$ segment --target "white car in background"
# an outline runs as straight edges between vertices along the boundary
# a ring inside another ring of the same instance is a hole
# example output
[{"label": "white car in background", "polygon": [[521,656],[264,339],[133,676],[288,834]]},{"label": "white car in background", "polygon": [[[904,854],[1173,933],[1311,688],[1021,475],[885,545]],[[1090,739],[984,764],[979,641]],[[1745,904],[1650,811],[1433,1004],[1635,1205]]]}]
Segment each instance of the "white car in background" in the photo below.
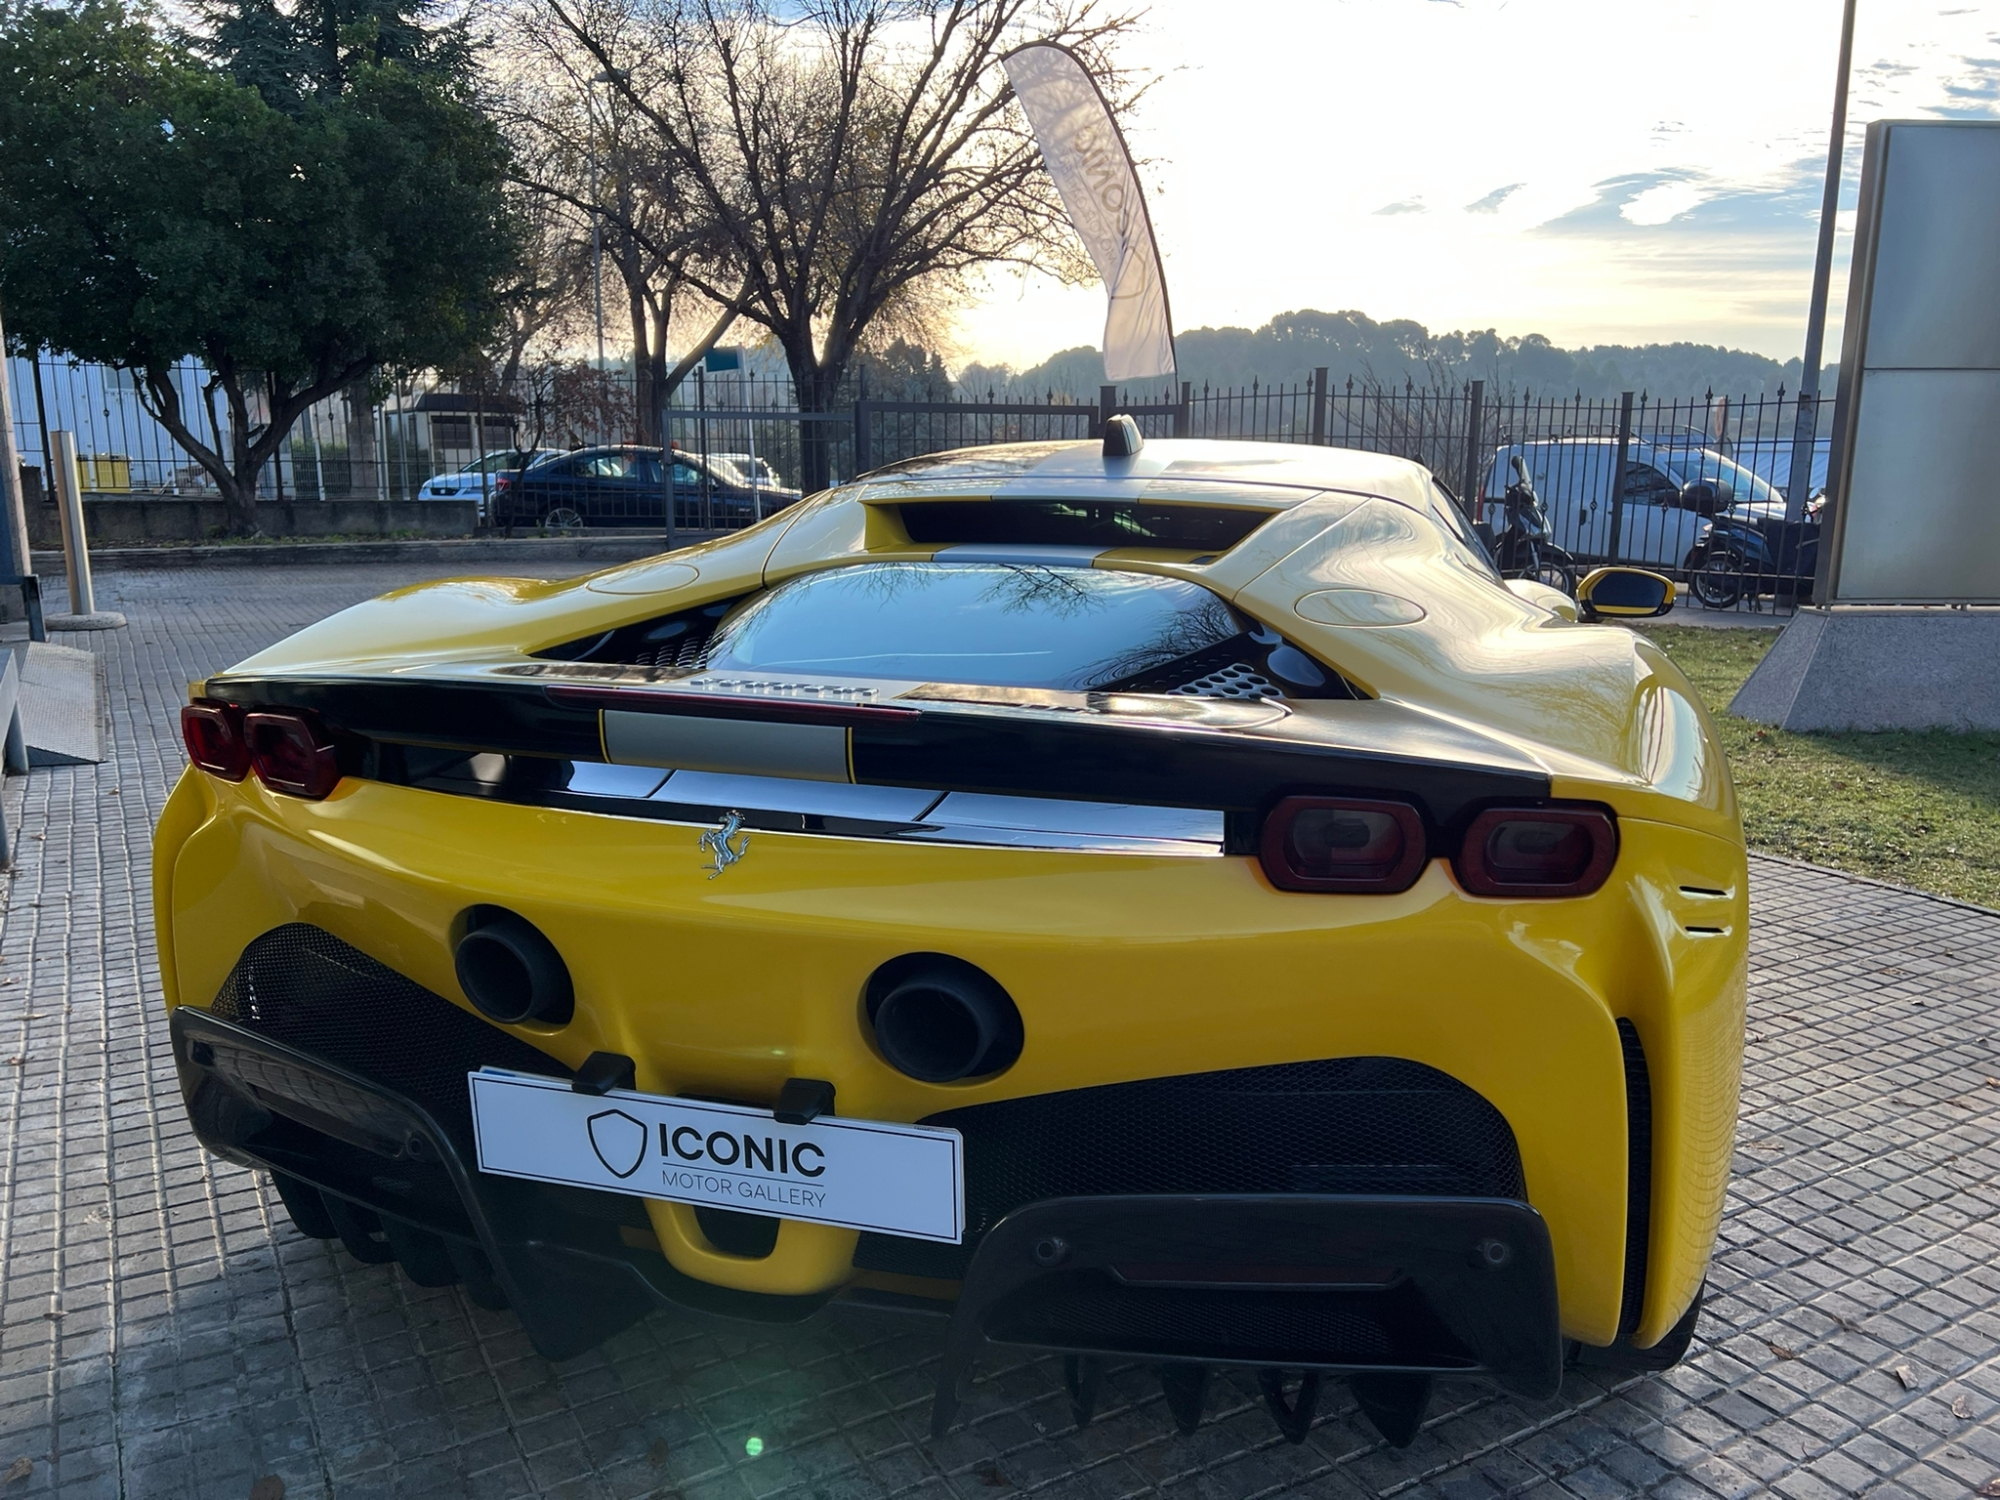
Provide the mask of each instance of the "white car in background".
[{"label": "white car in background", "polygon": [[718,453],[708,454],[710,462],[719,461],[728,465],[742,475],[746,484],[757,489],[782,489],[786,487],[783,479],[766,457],[746,453]]},{"label": "white car in background", "polygon": [[[1683,441],[1667,436],[1632,440],[1628,450],[1615,560],[1673,570],[1691,567],[1691,556],[1717,514],[1748,522],[1784,519],[1785,497],[1749,469],[1691,436]],[[1480,498],[1481,518],[1500,524],[1500,503],[1512,478],[1512,457],[1522,455],[1549,520],[1549,541],[1581,560],[1612,559],[1613,479],[1618,444],[1614,439],[1578,438],[1511,443],[1497,449]]]},{"label": "white car in background", "polygon": [[415,496],[419,501],[474,500],[490,497],[497,485],[498,477],[541,463],[565,451],[556,449],[514,450],[490,451],[472,465],[457,471],[435,475],[423,482]]}]

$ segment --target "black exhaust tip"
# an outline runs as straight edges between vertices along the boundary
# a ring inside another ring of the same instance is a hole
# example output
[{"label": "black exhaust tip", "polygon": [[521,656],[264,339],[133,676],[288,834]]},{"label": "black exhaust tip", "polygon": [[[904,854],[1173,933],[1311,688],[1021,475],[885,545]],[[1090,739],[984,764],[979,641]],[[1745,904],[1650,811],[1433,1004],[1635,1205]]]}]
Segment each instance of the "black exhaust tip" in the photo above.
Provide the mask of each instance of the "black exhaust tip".
[{"label": "black exhaust tip", "polygon": [[882,966],[870,980],[866,994],[867,1012],[879,1052],[898,1072],[927,1083],[945,1083],[1000,1073],[1018,1059],[1023,1043],[1023,1024],[1017,1007],[996,980],[968,962],[942,954],[920,953],[903,956]]},{"label": "black exhaust tip", "polygon": [[567,965],[551,941],[536,926],[517,914],[495,906],[477,906],[465,914],[466,929],[454,951],[456,975],[467,998],[485,1017],[502,1024],[564,1025],[572,1018],[574,1007],[573,983]]}]

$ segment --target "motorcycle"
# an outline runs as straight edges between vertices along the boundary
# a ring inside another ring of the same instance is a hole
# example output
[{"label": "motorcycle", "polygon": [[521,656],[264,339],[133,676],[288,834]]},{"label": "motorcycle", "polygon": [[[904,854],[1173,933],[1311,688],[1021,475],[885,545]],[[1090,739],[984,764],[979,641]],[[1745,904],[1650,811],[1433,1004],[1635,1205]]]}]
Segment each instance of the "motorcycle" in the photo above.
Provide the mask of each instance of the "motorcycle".
[{"label": "motorcycle", "polygon": [[1822,491],[1806,506],[1806,519],[1797,522],[1746,518],[1707,508],[1712,517],[1686,562],[1690,589],[1701,604],[1712,609],[1728,609],[1742,600],[1764,598],[1810,604],[1812,598],[1822,511],[1826,497]]},{"label": "motorcycle", "polygon": [[1536,494],[1522,454],[1510,456],[1515,479],[1503,496],[1504,525],[1497,537],[1491,535],[1491,527],[1482,523],[1478,528],[1490,554],[1502,577],[1532,579],[1574,597],[1580,571],[1573,556],[1549,540],[1550,526],[1544,504]]}]

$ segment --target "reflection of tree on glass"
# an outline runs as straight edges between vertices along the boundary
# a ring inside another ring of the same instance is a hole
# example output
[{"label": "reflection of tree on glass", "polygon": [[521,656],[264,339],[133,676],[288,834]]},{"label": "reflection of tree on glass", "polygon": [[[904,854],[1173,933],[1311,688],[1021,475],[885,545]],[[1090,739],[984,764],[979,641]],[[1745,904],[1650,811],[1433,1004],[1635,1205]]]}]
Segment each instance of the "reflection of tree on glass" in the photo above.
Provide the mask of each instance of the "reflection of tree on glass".
[{"label": "reflection of tree on glass", "polygon": [[1150,575],[1042,565],[881,563],[812,574],[783,584],[723,624],[707,656],[710,669],[779,671],[1067,689],[1102,687],[1236,636],[1243,630],[1222,600],[1194,584]]}]

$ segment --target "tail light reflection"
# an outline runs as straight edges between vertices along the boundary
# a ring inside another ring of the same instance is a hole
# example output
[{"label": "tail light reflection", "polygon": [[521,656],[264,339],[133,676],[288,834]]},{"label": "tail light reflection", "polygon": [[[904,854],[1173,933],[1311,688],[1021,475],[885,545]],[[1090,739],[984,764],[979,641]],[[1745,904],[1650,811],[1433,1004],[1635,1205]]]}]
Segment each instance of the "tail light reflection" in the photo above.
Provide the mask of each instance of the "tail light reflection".
[{"label": "tail light reflection", "polygon": [[1471,823],[1454,866],[1461,885],[1472,895],[1507,897],[1561,897],[1587,895],[1603,886],[1615,862],[1618,842],[1615,822],[1607,812],[1594,808],[1493,808],[1482,813]]},{"label": "tail light reflection", "polygon": [[308,800],[321,800],[332,792],[341,778],[335,742],[313,714],[287,710],[258,710],[244,715],[244,731],[252,767],[261,781],[272,790]]},{"label": "tail light reflection", "polygon": [[1422,872],[1427,853],[1422,820],[1412,805],[1391,801],[1296,796],[1283,799],[1265,820],[1260,852],[1261,865],[1274,885],[1285,890],[1372,893],[1394,893],[1408,889]]},{"label": "tail light reflection", "polygon": [[227,781],[240,782],[251,769],[250,752],[244,736],[241,710],[234,705],[206,700],[197,700],[181,708],[181,723],[184,741],[191,762],[204,771]]}]

